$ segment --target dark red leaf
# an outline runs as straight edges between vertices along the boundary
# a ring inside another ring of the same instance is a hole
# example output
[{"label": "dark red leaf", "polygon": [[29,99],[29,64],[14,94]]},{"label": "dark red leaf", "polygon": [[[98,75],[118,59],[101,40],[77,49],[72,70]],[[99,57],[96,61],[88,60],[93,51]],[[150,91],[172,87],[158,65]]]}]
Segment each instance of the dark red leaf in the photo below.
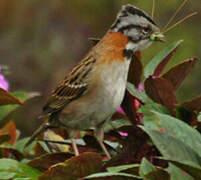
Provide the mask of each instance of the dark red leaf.
[{"label": "dark red leaf", "polygon": [[133,84],[137,87],[138,87],[138,86],[141,81],[141,77],[143,72],[143,66],[141,62],[141,55],[140,51],[136,51],[138,52],[135,52],[133,60],[131,62],[128,75],[128,82],[132,83]]},{"label": "dark red leaf", "polygon": [[35,154],[35,157],[38,157],[43,155],[47,153],[47,152],[41,144],[37,142],[34,147],[33,149]]},{"label": "dark red leaf", "polygon": [[[86,135],[83,137],[83,139],[85,142],[87,146],[83,147],[82,146],[79,150],[80,152],[84,152],[89,151],[87,152],[94,151],[96,149],[100,150],[101,152],[101,149],[100,144],[99,144],[94,136]],[[105,144],[105,145],[108,151],[109,150],[110,152],[111,148],[109,145]],[[105,139],[107,138],[105,133]]]},{"label": "dark red leaf", "polygon": [[155,76],[160,76],[160,75],[164,68],[166,64],[167,64],[171,57],[174,53],[179,45],[181,44],[182,40],[180,40],[171,44],[160,52],[148,63],[144,69],[144,76],[147,78],[152,75]]},{"label": "dark red leaf", "polygon": [[182,105],[180,105],[186,109],[191,112],[196,112],[194,111],[199,112],[201,112],[201,96],[197,97],[189,101],[182,103]]},{"label": "dark red leaf", "polygon": [[107,177],[95,178],[89,179],[92,180],[141,180],[143,179],[135,178],[131,177],[133,178],[129,177],[121,176],[109,176],[111,177]]},{"label": "dark red leaf", "polygon": [[15,104],[23,105],[23,103],[18,99],[17,98],[7,91],[1,88],[0,89],[0,106],[4,105]]},{"label": "dark red leaf", "polygon": [[184,108],[184,107],[180,105],[181,106],[177,106],[176,111],[176,116],[179,120],[180,119],[189,124],[192,126],[196,126],[197,122],[198,124],[197,119],[197,113],[196,113],[192,111],[187,110],[187,108]]},{"label": "dark red leaf", "polygon": [[148,179],[153,180],[170,180],[170,174],[166,171],[162,169],[157,168],[157,169],[153,171],[146,175],[144,176]]},{"label": "dark red leaf", "polygon": [[15,159],[19,161],[23,159],[23,154],[21,153],[17,150],[12,148],[4,147],[0,147],[0,157],[3,158],[15,157]]},{"label": "dark red leaf", "polygon": [[115,113],[114,113],[111,119],[113,120],[124,119],[128,119],[128,117],[124,114],[117,112]]},{"label": "dark red leaf", "polygon": [[31,167],[35,168],[43,172],[47,171],[50,167],[58,163],[63,162],[68,159],[72,157],[72,155],[71,154],[62,152],[63,153],[55,153],[49,154],[45,154],[33,160],[28,163]]},{"label": "dark red leaf", "polygon": [[8,142],[10,139],[10,135],[7,133],[4,134],[0,132],[0,144],[5,143],[3,142]]},{"label": "dark red leaf", "polygon": [[178,47],[178,46],[170,52],[160,63],[156,68],[154,72],[153,76],[160,76],[165,67],[173,55],[176,51]]},{"label": "dark red leaf", "polygon": [[182,63],[177,65],[169,70],[168,72],[163,75],[163,78],[168,79],[173,85],[175,90],[176,89],[177,89],[181,83],[182,83],[186,76],[190,73],[192,69],[198,61],[198,58],[194,57],[195,58],[192,58]]},{"label": "dark red leaf", "polygon": [[[152,148],[147,142],[149,139],[148,135],[144,132],[137,126],[124,126],[122,127],[117,129],[116,131],[125,133],[129,134],[127,135],[129,136],[118,138],[119,143],[122,145],[122,151],[116,156],[110,160],[111,161],[106,162],[105,167],[118,166],[118,165],[127,164],[133,164],[137,163],[138,164],[140,163],[142,158],[145,157],[150,160],[151,159],[158,154],[156,154],[154,152]],[[153,155],[152,157],[152,154],[150,153],[154,153]]]},{"label": "dark red leaf", "polygon": [[62,163],[60,163],[49,168],[49,170],[39,177],[39,180],[62,180],[66,179],[71,180],[76,180],[78,179],[100,171],[102,167],[102,158],[99,154],[89,152],[91,153],[85,153],[78,155],[80,156],[73,157],[67,160]]},{"label": "dark red leaf", "polygon": [[137,119],[136,113],[133,107],[133,103],[135,98],[131,95],[130,94],[128,91],[126,91],[123,101],[121,105],[121,106],[126,114],[129,118],[129,120],[130,120],[132,124],[137,124],[138,120]]},{"label": "dark red leaf", "polygon": [[145,90],[148,96],[153,100],[158,103],[163,105],[169,109],[171,113],[175,115],[175,106],[177,103],[176,97],[174,92],[174,88],[171,83],[167,80],[163,78],[159,77],[150,76],[145,82]]},{"label": "dark red leaf", "polygon": [[8,143],[13,145],[14,143],[15,145],[17,135],[16,128],[14,121],[13,122],[12,120],[8,122],[0,131],[0,135],[3,134],[9,134],[10,135],[10,139]]},{"label": "dark red leaf", "polygon": [[[133,84],[137,87],[141,81],[141,77],[143,69],[143,68],[142,64],[140,60],[141,60],[141,53],[142,52],[139,51],[135,52],[135,53],[129,69],[128,78],[128,82],[132,83]],[[136,98],[134,98],[126,89],[126,92],[122,103],[121,106],[126,114],[129,118],[129,119],[133,124],[137,124],[138,121],[137,114],[135,107],[133,104]]]}]

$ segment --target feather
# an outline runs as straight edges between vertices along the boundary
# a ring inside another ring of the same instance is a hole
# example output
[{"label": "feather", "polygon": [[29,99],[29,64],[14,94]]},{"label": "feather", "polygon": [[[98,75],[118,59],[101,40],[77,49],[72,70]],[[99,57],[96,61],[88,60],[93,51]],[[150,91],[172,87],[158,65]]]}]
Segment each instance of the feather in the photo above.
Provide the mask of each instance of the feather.
[{"label": "feather", "polygon": [[88,76],[90,73],[92,69],[93,64],[96,62],[95,58],[92,56],[88,55],[76,66],[75,66],[65,78],[64,80],[60,82],[60,83],[48,99],[47,102],[44,107],[43,110],[45,114],[57,112],[61,110],[69,103],[73,100],[78,98],[85,94],[87,92],[88,82]]}]

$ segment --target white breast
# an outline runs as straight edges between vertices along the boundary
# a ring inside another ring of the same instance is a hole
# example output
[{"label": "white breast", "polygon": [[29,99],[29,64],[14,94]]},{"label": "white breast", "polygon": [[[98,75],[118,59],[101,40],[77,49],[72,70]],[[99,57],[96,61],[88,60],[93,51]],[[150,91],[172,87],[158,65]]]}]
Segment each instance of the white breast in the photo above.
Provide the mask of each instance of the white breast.
[{"label": "white breast", "polygon": [[[69,113],[65,112],[65,119],[62,120],[66,125],[72,128],[83,129],[88,129],[91,127],[95,127],[104,122],[115,112],[120,105],[123,99],[126,87],[128,71],[130,62],[130,60],[126,60],[125,62],[119,61],[113,62],[109,62],[112,64],[104,64],[101,68],[99,65],[98,69],[94,69],[95,74],[98,79],[97,84],[92,88],[96,88],[95,94],[91,93],[88,97],[88,101],[85,100],[77,103],[74,101],[68,105]],[[74,109],[74,113],[72,113],[71,109]]]},{"label": "white breast", "polygon": [[102,86],[99,97],[101,99],[97,98],[97,102],[98,102],[100,106],[99,110],[101,109],[102,112],[104,116],[107,116],[109,114],[113,114],[117,109],[120,105],[123,99],[126,87],[128,73],[130,62],[130,60],[126,60],[125,62],[119,61],[115,62],[110,64],[110,66],[105,67],[102,73],[101,74]]}]

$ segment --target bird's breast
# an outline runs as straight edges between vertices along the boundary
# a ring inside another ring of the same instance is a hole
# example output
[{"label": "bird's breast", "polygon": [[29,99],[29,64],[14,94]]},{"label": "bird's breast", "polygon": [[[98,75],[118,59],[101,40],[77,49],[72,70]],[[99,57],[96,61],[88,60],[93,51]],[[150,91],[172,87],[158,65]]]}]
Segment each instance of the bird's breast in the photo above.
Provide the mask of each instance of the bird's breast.
[{"label": "bird's breast", "polygon": [[64,109],[61,117],[61,121],[67,126],[72,129],[88,129],[91,127],[97,127],[111,117],[112,115],[117,109],[120,105],[123,99],[126,87],[128,71],[130,62],[130,60],[125,61],[117,61],[108,65],[106,64],[98,66],[93,70],[91,85],[88,90],[85,96],[72,102]]},{"label": "bird's breast", "polygon": [[101,108],[103,113],[107,114],[111,114],[115,112],[120,105],[123,99],[126,87],[128,72],[129,68],[130,60],[127,60],[123,62],[121,61],[116,61],[108,66],[104,67],[101,73],[100,72],[101,86],[98,94],[99,99],[97,99],[97,103],[100,104]]}]

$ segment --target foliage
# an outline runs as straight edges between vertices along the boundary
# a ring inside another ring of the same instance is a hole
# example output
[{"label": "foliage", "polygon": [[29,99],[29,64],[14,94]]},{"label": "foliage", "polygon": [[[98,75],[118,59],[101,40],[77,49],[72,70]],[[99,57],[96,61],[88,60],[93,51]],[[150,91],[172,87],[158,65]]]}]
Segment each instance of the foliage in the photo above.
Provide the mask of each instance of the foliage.
[{"label": "foliage", "polygon": [[[70,141],[66,140],[66,132],[62,131],[48,131],[44,134],[45,140],[58,141],[64,141],[66,144],[34,142],[28,147],[24,147],[29,138],[19,139],[19,130],[17,130],[14,121],[8,122],[0,131],[0,179],[12,179],[17,180],[19,179],[60,180],[64,179],[75,180],[80,178],[85,179],[125,180],[124,179],[182,179],[190,180],[194,178],[201,179],[201,123],[200,118],[201,104],[201,100],[200,96],[186,102],[180,103],[177,99],[175,92],[178,87],[196,64],[198,60],[197,58],[191,58],[173,67],[165,73],[162,73],[166,65],[176,51],[182,41],[178,41],[170,45],[152,59],[148,65],[143,69],[139,51],[135,54],[130,68],[127,89],[122,105],[123,112],[118,112],[113,115],[111,123],[106,128],[105,139],[105,143],[113,158],[109,160],[103,155],[101,157],[101,149],[90,131],[81,132],[79,135],[83,139],[77,139],[78,148],[81,153],[78,157],[74,157],[69,146]],[[26,100],[33,97],[38,94],[33,93],[17,92],[11,93],[0,88],[0,120],[4,119],[7,115],[20,106]],[[138,86],[144,84],[144,90],[138,90]],[[135,69],[135,77],[133,74],[133,69]]]}]

